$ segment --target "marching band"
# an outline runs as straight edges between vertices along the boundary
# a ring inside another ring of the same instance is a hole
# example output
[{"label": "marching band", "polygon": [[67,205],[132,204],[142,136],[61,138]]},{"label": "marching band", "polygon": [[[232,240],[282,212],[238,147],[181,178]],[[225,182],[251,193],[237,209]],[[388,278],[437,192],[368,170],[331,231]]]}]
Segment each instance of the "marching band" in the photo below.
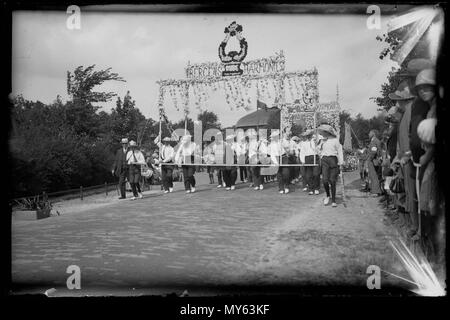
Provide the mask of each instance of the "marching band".
[{"label": "marching band", "polygon": [[[324,205],[331,203],[332,207],[336,207],[336,183],[343,164],[343,151],[333,127],[323,123],[316,130],[310,129],[297,136],[288,137],[289,133],[281,137],[278,129],[272,131],[268,139],[251,129],[244,134],[243,130],[227,135],[225,141],[221,132],[212,137],[210,142],[204,142],[202,147],[191,140],[192,136],[188,134],[182,136],[175,147],[171,145],[176,139],[159,136],[154,140],[160,151],[158,155],[154,154],[151,163],[152,168],[160,173],[163,193],[172,193],[174,189],[173,184],[173,174],[177,167],[181,167],[186,195],[196,191],[196,183],[195,174],[199,167],[207,166],[210,184],[214,183],[214,171],[218,179],[217,189],[223,187],[228,191],[236,190],[236,183],[239,173],[242,182],[250,182],[249,186],[256,191],[264,189],[264,177],[268,177],[269,181],[278,180],[278,193],[283,194],[289,194],[291,185],[297,183],[301,176],[304,184],[304,191],[311,195],[320,195],[320,181],[321,175],[326,196],[324,200]],[[139,183],[141,172],[144,177],[144,171],[139,168],[145,164],[144,157],[134,141],[130,141],[128,150],[126,154],[126,163],[128,167],[128,178],[133,194],[132,199],[143,198]],[[123,193],[121,199],[125,197]]]}]

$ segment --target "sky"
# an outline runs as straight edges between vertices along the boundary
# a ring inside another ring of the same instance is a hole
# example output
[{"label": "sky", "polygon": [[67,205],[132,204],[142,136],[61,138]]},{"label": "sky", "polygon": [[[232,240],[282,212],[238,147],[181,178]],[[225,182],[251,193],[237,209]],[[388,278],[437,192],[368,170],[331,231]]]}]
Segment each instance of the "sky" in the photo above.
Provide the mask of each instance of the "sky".
[{"label": "sky", "polygon": [[[341,108],[354,115],[360,113],[367,118],[377,114],[377,105],[368,98],[378,95],[391,67],[398,64],[387,59],[379,60],[379,54],[385,46],[374,38],[385,31],[387,19],[381,19],[381,30],[366,28],[367,15],[350,15],[260,14],[138,13],[85,12],[81,8],[81,30],[69,30],[65,23],[69,16],[66,12],[22,11],[13,13],[12,74],[12,94],[22,94],[26,99],[52,103],[58,94],[67,100],[66,85],[66,73],[81,65],[85,67],[94,64],[99,69],[110,68],[124,78],[127,82],[108,82],[95,90],[113,91],[122,97],[129,91],[137,106],[146,117],[158,118],[157,100],[159,87],[155,82],[161,79],[180,79],[185,77],[186,63],[218,62],[217,48],[224,37],[224,28],[234,20],[243,26],[243,34],[249,45],[247,60],[269,57],[283,49],[286,59],[286,71],[299,71],[316,67],[319,75],[319,102],[328,102],[336,99],[336,88],[338,84]],[[217,102],[210,108],[217,113],[223,125],[229,125],[245,113],[232,112],[224,101]],[[177,120],[183,116],[173,110],[167,113],[170,120]],[[108,111],[115,106],[115,99],[103,105],[103,110]]]}]

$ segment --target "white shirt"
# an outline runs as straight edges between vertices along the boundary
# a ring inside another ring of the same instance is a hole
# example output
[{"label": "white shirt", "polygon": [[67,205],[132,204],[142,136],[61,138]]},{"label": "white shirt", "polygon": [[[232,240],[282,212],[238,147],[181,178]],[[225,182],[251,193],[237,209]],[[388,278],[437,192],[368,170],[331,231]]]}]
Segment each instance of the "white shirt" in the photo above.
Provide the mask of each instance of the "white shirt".
[{"label": "white shirt", "polygon": [[231,145],[231,149],[235,152],[238,157],[246,154],[246,150],[247,146],[246,143],[241,143],[235,142]]},{"label": "white shirt", "polygon": [[144,156],[142,152],[138,150],[135,150],[134,153],[134,158],[133,155],[133,151],[131,150],[129,151],[128,151],[126,156],[127,164],[146,164]]},{"label": "white shirt", "polygon": [[172,146],[168,145],[169,146],[163,145],[162,144],[161,151],[161,158],[163,162],[170,162],[172,159],[173,161],[174,154],[174,150]]},{"label": "white shirt", "polygon": [[191,141],[188,145],[182,144],[177,151],[176,155],[175,156],[175,162],[178,163],[190,163],[190,158],[188,161],[186,158],[191,156],[198,152],[198,149],[196,144],[192,142]]},{"label": "white shirt", "polygon": [[318,154],[317,149],[317,147],[313,139],[312,139],[308,141],[301,141],[300,144],[300,159],[303,164],[305,161],[305,157],[313,155]]},{"label": "white shirt", "polygon": [[338,165],[342,165],[344,163],[342,146],[337,138],[330,138],[322,142],[320,155],[321,157],[326,156],[336,156],[338,159]]},{"label": "white shirt", "polygon": [[268,154],[270,154],[271,163],[277,164],[280,163],[279,158],[281,156],[285,154],[285,151],[283,147],[282,148],[282,143],[279,141],[271,141],[269,145],[268,146]]},{"label": "white shirt", "polygon": [[250,139],[248,145],[248,147],[249,157],[253,157],[253,156],[257,155],[258,151],[258,140],[254,139]]}]

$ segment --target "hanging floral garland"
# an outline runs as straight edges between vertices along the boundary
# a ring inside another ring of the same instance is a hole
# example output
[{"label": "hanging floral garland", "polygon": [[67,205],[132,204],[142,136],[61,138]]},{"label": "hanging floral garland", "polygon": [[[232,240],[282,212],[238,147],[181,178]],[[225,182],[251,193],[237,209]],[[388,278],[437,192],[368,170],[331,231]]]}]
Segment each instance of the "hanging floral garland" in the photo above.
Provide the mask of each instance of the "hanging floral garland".
[{"label": "hanging floral garland", "polygon": [[271,88],[274,87],[275,98],[279,103],[283,103],[285,99],[285,90],[288,89],[293,100],[300,99],[297,109],[306,110],[313,110],[318,104],[318,94],[317,83],[318,85],[317,68],[312,70],[291,72],[283,72],[266,75],[244,75],[225,79],[220,76],[211,76],[199,79],[170,79],[157,81],[161,88],[158,100],[160,107],[164,102],[164,96],[167,89],[173,100],[176,109],[178,110],[180,103],[178,100],[181,96],[185,114],[189,112],[189,88],[192,88],[192,93],[195,97],[195,103],[197,108],[208,107],[207,104],[211,97],[209,93],[210,90],[216,91],[220,90],[225,93],[226,101],[231,110],[238,108],[250,109],[252,105],[252,100],[248,90],[256,85],[256,93],[258,101],[262,99],[267,100],[272,100]]}]

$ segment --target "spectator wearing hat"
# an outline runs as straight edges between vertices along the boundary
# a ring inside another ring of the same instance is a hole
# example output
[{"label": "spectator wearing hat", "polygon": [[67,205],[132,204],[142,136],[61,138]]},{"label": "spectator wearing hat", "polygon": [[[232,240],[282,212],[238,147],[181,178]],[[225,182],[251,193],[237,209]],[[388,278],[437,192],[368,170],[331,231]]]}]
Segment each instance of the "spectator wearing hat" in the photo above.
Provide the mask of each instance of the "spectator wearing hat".
[{"label": "spectator wearing hat", "polygon": [[320,184],[320,158],[317,147],[318,143],[317,139],[314,135],[314,130],[310,129],[301,134],[307,139],[301,143],[300,157],[300,161],[305,164],[305,178],[310,195],[316,194],[317,195],[319,194]]},{"label": "spectator wearing hat", "polygon": [[193,193],[196,191],[195,187],[196,183],[195,176],[195,166],[193,165],[195,160],[195,154],[200,155],[201,153],[200,147],[190,140],[193,138],[188,134],[184,136],[183,135],[181,143],[176,153],[174,158],[176,163],[182,166],[184,182],[186,194]]},{"label": "spectator wearing hat", "polygon": [[[419,174],[417,177],[417,168],[419,165],[420,158],[424,153],[421,141],[417,133],[417,128],[420,122],[427,117],[427,115],[430,110],[430,104],[422,99],[426,99],[431,95],[425,92],[429,92],[429,86],[435,86],[434,71],[429,67],[420,71],[415,78],[414,90],[417,95],[412,104],[411,109],[411,117],[409,129],[409,150],[405,154],[402,162],[407,164],[409,176],[405,179],[409,182],[404,184],[407,189],[407,192],[410,196],[407,202],[407,210],[409,210],[411,222],[411,227],[408,233],[408,236],[415,237],[419,226],[418,215],[418,203],[416,185],[415,181],[421,177],[423,172],[423,170],[419,168]],[[419,96],[419,90],[422,91],[422,97]]]},{"label": "spectator wearing hat", "polygon": [[435,100],[435,73],[433,69],[427,69],[420,71],[416,78],[415,86],[415,90],[418,96],[413,103],[411,114],[410,137],[410,148],[412,155],[412,159],[415,163],[419,163],[420,155],[421,157],[424,152],[421,146],[421,141],[417,134],[417,128],[420,122],[427,117],[429,111],[431,106]]},{"label": "spectator wearing hat", "polygon": [[322,176],[324,188],[326,192],[326,197],[324,200],[324,205],[328,205],[330,201],[330,195],[331,197],[332,207],[336,207],[336,182],[341,168],[344,162],[342,145],[340,144],[334,129],[329,125],[323,124],[318,127],[318,129],[323,136],[324,140],[320,146],[320,151],[322,171]]},{"label": "spectator wearing hat", "polygon": [[[389,94],[389,98],[395,102],[395,112],[392,112],[392,118],[399,121],[397,133],[397,149],[396,158],[400,161],[400,165],[393,167],[396,169],[395,174],[400,177],[403,177],[405,192],[397,194],[397,209],[399,214],[400,226],[407,228],[411,228],[413,226],[410,212],[414,212],[415,203],[414,198],[415,191],[414,168],[410,160],[410,137],[409,133],[410,129],[412,105],[416,97],[413,93],[414,83],[408,80],[404,80],[399,85],[396,91]],[[413,67],[409,71],[408,76],[416,75],[415,63],[412,59],[409,65]]]},{"label": "spectator wearing hat", "polygon": [[127,163],[129,167],[129,171],[128,178],[133,194],[132,200],[135,200],[137,197],[142,198],[143,196],[140,190],[140,186],[139,185],[141,177],[141,166],[146,164],[144,155],[137,147],[136,141],[131,140],[129,143],[129,148],[131,149],[127,152],[126,159]]},{"label": "spectator wearing hat", "polygon": [[422,145],[425,152],[420,159],[420,164],[424,171],[421,185],[420,186],[420,212],[422,219],[422,232],[421,237],[432,242],[432,248],[425,247],[426,252],[430,258],[435,258],[433,254],[435,251],[437,254],[437,259],[442,261],[444,250],[443,251],[444,231],[443,224],[444,208],[443,204],[444,198],[438,186],[438,179],[434,161],[435,153],[435,130],[437,119],[434,118],[422,120],[418,127],[418,134],[422,142]]},{"label": "spectator wearing hat", "polygon": [[126,199],[126,190],[125,186],[128,173],[128,167],[126,157],[128,150],[128,139],[124,137],[121,141],[122,148],[116,151],[115,159],[112,170],[112,174],[119,178],[118,184],[119,186],[121,197],[120,195],[119,199]]},{"label": "spectator wearing hat", "polygon": [[162,175],[161,175],[164,192],[165,193],[173,192],[173,171],[174,167],[173,164],[175,153],[173,148],[170,144],[171,140],[169,137],[165,137],[161,146],[161,171]]}]

